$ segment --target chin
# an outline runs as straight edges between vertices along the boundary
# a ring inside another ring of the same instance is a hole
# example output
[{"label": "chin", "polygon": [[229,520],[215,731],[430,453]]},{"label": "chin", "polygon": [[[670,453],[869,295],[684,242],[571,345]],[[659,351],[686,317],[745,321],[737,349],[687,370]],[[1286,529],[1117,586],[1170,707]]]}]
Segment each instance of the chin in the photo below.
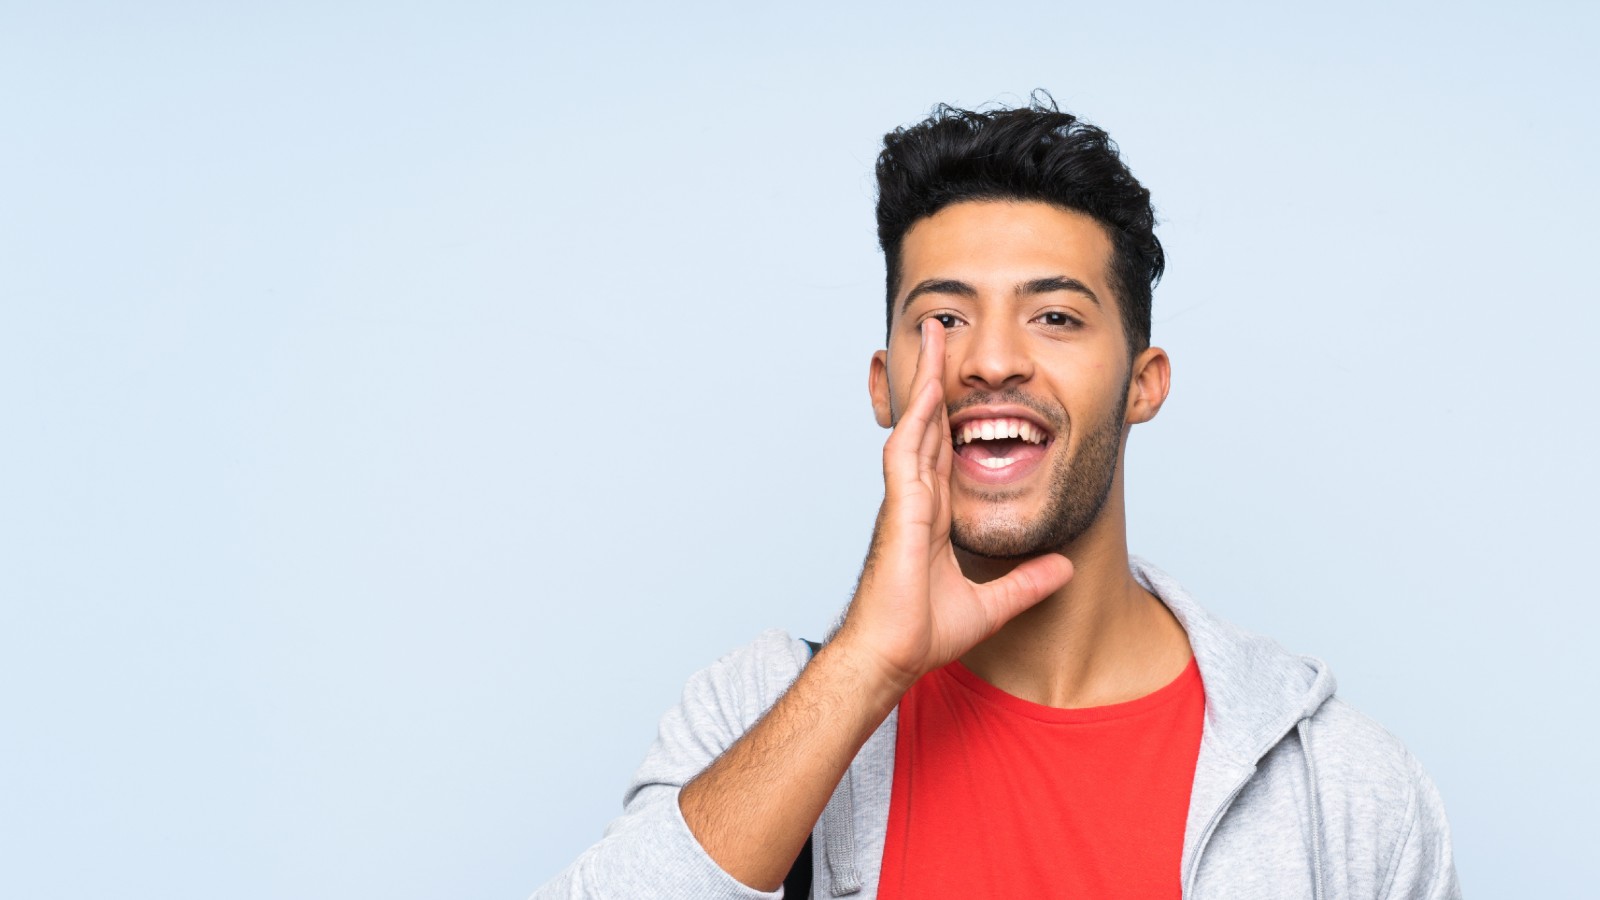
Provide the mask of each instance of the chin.
[{"label": "chin", "polygon": [[1013,560],[1029,558],[1059,548],[1047,546],[1049,542],[1041,532],[1047,530],[1015,520],[1009,521],[976,523],[957,519],[951,523],[951,542],[957,549],[974,556],[1000,560]]},{"label": "chin", "polygon": [[956,548],[974,556],[1000,560],[1020,560],[1051,552],[1063,552],[1093,527],[1104,509],[1110,486],[1109,481],[1096,502],[1073,503],[1070,495],[1057,497],[1043,509],[1033,509],[1025,514],[1009,505],[994,503],[982,504],[979,516],[956,514],[951,523],[951,542]]}]

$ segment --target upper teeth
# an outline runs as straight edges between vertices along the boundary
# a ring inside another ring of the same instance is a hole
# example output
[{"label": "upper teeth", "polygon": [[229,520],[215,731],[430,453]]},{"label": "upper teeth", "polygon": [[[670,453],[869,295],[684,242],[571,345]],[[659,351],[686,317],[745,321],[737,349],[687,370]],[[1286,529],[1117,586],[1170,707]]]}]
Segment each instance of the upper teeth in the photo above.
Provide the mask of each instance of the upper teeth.
[{"label": "upper teeth", "polygon": [[958,445],[976,440],[1021,439],[1030,443],[1041,444],[1047,439],[1045,432],[1028,421],[1014,418],[995,418],[970,420],[962,423],[955,429],[954,442]]}]

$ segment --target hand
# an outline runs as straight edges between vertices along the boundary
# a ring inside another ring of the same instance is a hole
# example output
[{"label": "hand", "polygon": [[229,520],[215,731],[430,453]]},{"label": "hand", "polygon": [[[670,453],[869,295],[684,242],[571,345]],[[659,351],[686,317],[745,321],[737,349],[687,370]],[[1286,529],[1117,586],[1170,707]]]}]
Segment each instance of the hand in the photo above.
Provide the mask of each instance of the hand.
[{"label": "hand", "polygon": [[918,677],[955,659],[999,629],[1013,617],[1063,586],[1072,576],[1072,565],[1063,555],[1050,553],[1025,561],[1003,577],[980,585],[964,577],[950,540],[953,449],[944,394],[944,329],[937,321],[923,322],[919,355],[907,406],[883,449],[885,495],[860,583],[835,644],[850,648],[874,670],[904,691]]}]

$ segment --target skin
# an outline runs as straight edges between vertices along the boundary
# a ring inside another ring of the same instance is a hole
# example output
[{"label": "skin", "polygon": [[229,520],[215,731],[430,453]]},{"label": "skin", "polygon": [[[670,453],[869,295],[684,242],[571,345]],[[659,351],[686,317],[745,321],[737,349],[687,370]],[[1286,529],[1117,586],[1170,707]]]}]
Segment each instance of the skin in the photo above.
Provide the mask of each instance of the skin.
[{"label": "skin", "polygon": [[[1168,394],[1171,367],[1165,352],[1152,346],[1130,359],[1108,274],[1113,248],[1104,228],[1090,217],[1041,203],[984,201],[958,203],[914,224],[903,241],[901,278],[888,347],[873,354],[868,388],[879,425],[894,428],[884,447],[885,497],[857,591],[840,630],[764,717],[679,793],[680,810],[702,847],[736,880],[766,891],[778,887],[855,753],[919,677],[958,658],[979,677],[1024,700],[1066,708],[1122,702],[1150,693],[1177,677],[1191,658],[1186,636],[1165,606],[1138,585],[1128,570],[1121,461],[1129,426],[1154,418]],[[1006,484],[983,483],[963,472],[951,442],[950,413],[997,402],[1024,403],[1054,433],[1040,464]],[[1069,482],[1095,489],[1063,491]]]}]

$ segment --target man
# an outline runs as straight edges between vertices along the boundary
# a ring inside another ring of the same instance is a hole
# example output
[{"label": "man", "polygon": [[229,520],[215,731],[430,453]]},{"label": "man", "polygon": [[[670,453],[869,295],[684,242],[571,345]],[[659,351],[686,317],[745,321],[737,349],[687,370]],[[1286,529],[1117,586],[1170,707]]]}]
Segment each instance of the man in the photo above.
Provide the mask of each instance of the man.
[{"label": "man", "polygon": [[870,362],[869,391],[878,423],[893,430],[884,447],[885,496],[858,589],[836,633],[818,652],[776,630],[694,676],[662,728],[608,834],[535,897],[775,897],[803,847],[811,847],[812,896],[819,897],[1436,898],[1459,897],[1441,800],[1423,770],[1393,737],[1336,698],[1328,668],[1210,617],[1175,582],[1127,552],[1122,457],[1131,426],[1154,418],[1169,392],[1169,357],[1149,342],[1151,291],[1164,266],[1149,198],[1102,131],[1040,104],[982,113],[941,107],[925,121],[887,135],[877,166],[879,237],[886,257],[888,340]]}]

